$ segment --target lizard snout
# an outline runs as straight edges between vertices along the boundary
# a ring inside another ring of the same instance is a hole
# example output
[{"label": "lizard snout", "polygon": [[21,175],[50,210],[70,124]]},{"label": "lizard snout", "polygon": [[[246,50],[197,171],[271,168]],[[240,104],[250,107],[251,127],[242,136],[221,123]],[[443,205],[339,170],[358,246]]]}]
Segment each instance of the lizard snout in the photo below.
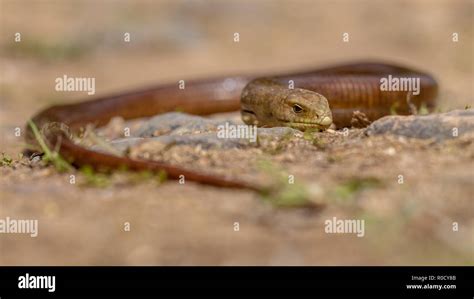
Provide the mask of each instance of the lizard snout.
[{"label": "lizard snout", "polygon": [[323,126],[330,126],[332,123],[332,117],[325,115],[327,116],[323,116],[319,118],[318,123]]}]

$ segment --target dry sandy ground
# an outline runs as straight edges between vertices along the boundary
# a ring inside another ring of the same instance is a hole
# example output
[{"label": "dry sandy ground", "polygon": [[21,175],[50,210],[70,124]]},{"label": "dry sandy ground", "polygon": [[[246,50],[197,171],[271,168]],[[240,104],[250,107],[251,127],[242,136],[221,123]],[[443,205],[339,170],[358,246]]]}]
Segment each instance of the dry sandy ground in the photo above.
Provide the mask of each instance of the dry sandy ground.
[{"label": "dry sandy ground", "polygon": [[[473,181],[474,151],[472,139],[458,139],[443,143],[409,140],[386,136],[365,138],[355,129],[346,137],[337,133],[322,133],[318,141],[268,154],[283,171],[295,175],[296,181],[309,189],[315,204],[309,208],[281,208],[251,191],[229,190],[172,181],[158,184],[155,179],[129,174],[115,174],[112,178],[92,177],[77,172],[77,184],[70,184],[70,173],[61,173],[17,157],[24,147],[23,136],[15,137],[15,127],[22,127],[30,116],[50,104],[71,102],[88,97],[82,92],[58,92],[54,90],[54,79],[62,75],[95,77],[98,95],[127,90],[160,82],[233,73],[262,73],[312,67],[360,59],[380,59],[407,64],[433,73],[440,83],[439,107],[443,111],[473,105],[473,1],[260,1],[185,1],[105,1],[98,4],[94,1],[0,1],[1,5],[1,151],[14,158],[12,165],[0,166],[0,218],[39,219],[39,233],[36,238],[15,234],[0,234],[0,265],[208,265],[446,265],[472,265],[474,261]],[[326,234],[324,221],[333,218],[365,220],[365,234],[362,238],[351,234]],[[132,42],[123,43],[123,32],[131,32]],[[350,43],[342,43],[342,32],[350,32]],[[15,32],[21,32],[22,42],[14,43]],[[240,43],[233,42],[234,32],[240,33]],[[459,42],[452,42],[453,31],[459,33]],[[404,175],[404,184],[397,183],[399,174]],[[130,231],[124,230],[125,223],[130,223]],[[458,231],[453,231],[453,223],[458,223]]]}]

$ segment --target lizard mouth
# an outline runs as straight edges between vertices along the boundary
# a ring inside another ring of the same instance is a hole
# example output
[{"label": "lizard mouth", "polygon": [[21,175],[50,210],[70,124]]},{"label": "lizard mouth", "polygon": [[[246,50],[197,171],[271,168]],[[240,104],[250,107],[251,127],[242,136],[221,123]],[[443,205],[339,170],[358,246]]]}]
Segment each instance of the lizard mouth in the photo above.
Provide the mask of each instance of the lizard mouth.
[{"label": "lizard mouth", "polygon": [[306,122],[290,121],[282,119],[278,119],[278,122],[279,121],[286,126],[294,128],[301,130],[316,129],[323,131],[329,128],[332,123],[332,119],[325,117],[324,116],[323,121],[311,122]]}]

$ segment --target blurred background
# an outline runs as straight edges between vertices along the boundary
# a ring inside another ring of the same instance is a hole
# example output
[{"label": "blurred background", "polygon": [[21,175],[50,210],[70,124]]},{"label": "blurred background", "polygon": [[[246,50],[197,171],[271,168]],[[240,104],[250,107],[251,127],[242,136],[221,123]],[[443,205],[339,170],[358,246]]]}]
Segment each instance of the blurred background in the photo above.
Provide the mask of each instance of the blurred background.
[{"label": "blurred background", "polygon": [[[444,109],[466,104],[472,91],[473,65],[473,1],[441,1],[301,0],[258,1],[242,0],[150,1],[75,1],[45,0],[15,1],[1,0],[2,33],[0,40],[2,71],[2,119],[12,123],[23,120],[39,109],[52,103],[79,100],[83,93],[57,93],[54,89],[54,78],[62,75],[95,77],[97,94],[122,91],[163,82],[174,82],[181,79],[227,74],[276,72],[309,68],[362,59],[393,61],[429,71],[439,79],[446,98],[441,102]],[[349,33],[349,43],[344,43],[341,37],[344,32]],[[14,39],[16,32],[21,33],[21,43],[15,43]],[[451,36],[455,32],[459,34],[459,42],[454,43]],[[124,35],[130,32],[130,43],[124,42]],[[234,33],[239,33],[240,42],[234,42]]]},{"label": "blurred background", "polygon": [[[30,116],[49,105],[84,100],[85,92],[56,92],[54,79],[63,75],[96,78],[96,96],[177,80],[229,74],[284,72],[358,60],[380,60],[403,64],[432,73],[440,83],[440,111],[473,105],[473,0],[398,1],[358,0],[266,0],[124,1],[0,0],[1,31],[0,38],[0,108],[1,151],[16,157],[25,144],[12,134],[14,127],[22,127]],[[453,252],[427,254],[423,244],[418,251],[402,252],[389,248],[365,251],[378,240],[368,244],[354,239],[325,241],[326,235],[303,229],[320,220],[301,220],[304,212],[275,211],[263,206],[248,192],[235,193],[190,187],[177,192],[176,187],[125,189],[118,192],[111,190],[78,190],[65,187],[60,176],[42,181],[28,180],[29,172],[3,178],[3,215],[20,215],[52,220],[43,222],[43,241],[7,236],[11,242],[3,244],[4,249],[12,249],[0,259],[3,264],[288,264],[356,264],[463,263],[467,260]],[[245,218],[248,210],[263,216],[240,237],[230,236],[228,230],[237,216]],[[128,219],[135,219],[133,229],[141,229],[140,235],[124,236],[120,226]],[[156,201],[156,197],[177,196],[173,203]],[[344,248],[351,243],[352,252],[341,254],[334,248]],[[285,221],[295,230],[302,234],[288,233]],[[15,42],[15,33],[21,33],[21,42]],[[130,42],[124,42],[124,33],[130,33]],[[349,42],[343,42],[343,33],[349,33]],[[269,224],[277,226],[272,234],[268,232]],[[453,42],[453,33],[458,33],[459,42]],[[185,228],[177,219],[187,219]],[[239,42],[234,42],[235,32],[239,34]]]}]

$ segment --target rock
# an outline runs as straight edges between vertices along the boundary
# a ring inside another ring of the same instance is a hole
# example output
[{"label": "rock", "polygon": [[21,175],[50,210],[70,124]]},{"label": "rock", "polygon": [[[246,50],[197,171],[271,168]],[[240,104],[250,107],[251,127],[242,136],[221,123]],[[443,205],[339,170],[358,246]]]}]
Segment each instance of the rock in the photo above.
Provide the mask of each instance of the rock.
[{"label": "rock", "polygon": [[[175,135],[181,135],[211,132],[216,131],[218,126],[224,124],[226,121],[219,120],[215,119],[211,119],[179,112],[172,112],[155,116],[144,123],[135,133],[136,137],[154,137],[166,134]],[[231,121],[227,121],[230,124],[236,125],[237,123]]]},{"label": "rock", "polygon": [[[217,133],[227,124],[230,126],[247,126],[240,122],[227,119],[212,119],[176,112],[172,112],[156,116],[143,123],[132,137],[115,139],[109,144],[122,153],[134,151],[150,150],[154,152],[160,152],[165,151],[171,147],[183,145],[194,146],[199,145],[203,150],[214,149],[241,149],[267,145],[272,142],[277,142],[280,140],[295,137],[302,137],[303,133],[297,130],[287,127],[261,128],[257,128],[258,143],[254,136],[245,136],[241,138],[223,138]],[[96,150],[100,150],[97,146]]]},{"label": "rock", "polygon": [[366,135],[371,135],[390,134],[414,138],[427,139],[431,138],[437,141],[456,138],[465,134],[474,134],[474,109],[466,110],[455,110],[445,113],[425,115],[397,116],[386,116],[372,123],[365,131]]},{"label": "rock", "polygon": [[202,149],[217,148],[242,148],[256,145],[256,143],[249,142],[249,139],[227,139],[219,138],[216,133],[198,133],[200,134],[186,135],[181,136],[179,135],[167,135],[156,137],[149,138],[145,138],[139,143],[140,145],[145,143],[160,144],[160,147],[180,145],[201,145]]},{"label": "rock", "polygon": [[130,137],[126,138],[121,138],[113,140],[110,143],[110,145],[116,149],[121,152],[125,152],[128,148],[146,140],[146,138],[134,137]]},{"label": "rock", "polygon": [[303,133],[301,131],[288,127],[273,127],[271,128],[258,128],[257,131],[257,135],[260,137],[283,138],[291,136],[302,137],[303,137]]}]

